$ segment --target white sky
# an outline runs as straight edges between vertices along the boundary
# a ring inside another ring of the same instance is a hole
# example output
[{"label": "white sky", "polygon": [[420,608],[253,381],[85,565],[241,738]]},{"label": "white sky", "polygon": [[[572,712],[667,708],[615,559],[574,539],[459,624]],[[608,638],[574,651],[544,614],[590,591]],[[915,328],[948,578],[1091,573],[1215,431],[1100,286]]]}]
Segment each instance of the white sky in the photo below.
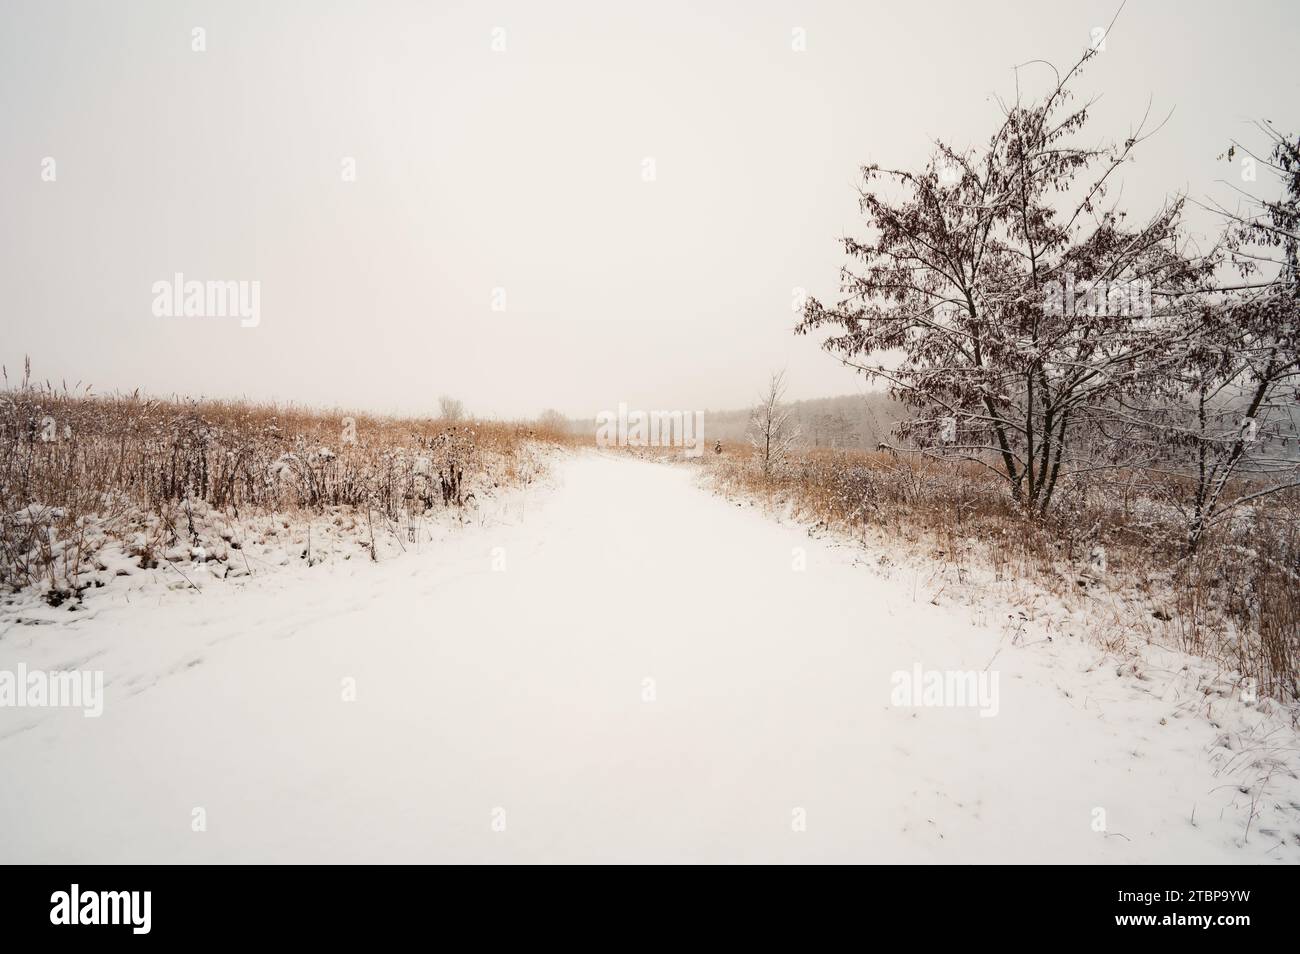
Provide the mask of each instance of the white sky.
[{"label": "white sky", "polygon": [[[835,299],[842,233],[860,231],[854,187],[859,164],[920,165],[933,137],[980,145],[998,120],[992,93],[1011,94],[1014,65],[1036,57],[1071,63],[1117,3],[967,2],[492,2],[3,2],[0,14],[0,357],[12,377],[28,353],[39,376],[113,389],[267,398],[386,411],[431,412],[444,391],[480,415],[529,416],[550,405],[576,417],[615,407],[716,408],[750,404],[772,368],[786,367],[792,398],[860,391],[861,381],[792,328],[791,288]],[[1090,135],[1121,139],[1147,107],[1174,117],[1126,173],[1123,194],[1136,212],[1152,209],[1171,190],[1224,199],[1233,168],[1214,159],[1259,116],[1294,130],[1299,88],[1300,2],[1131,2],[1078,90],[1102,95]],[[246,330],[235,320],[154,318],[151,285],[180,271],[189,279],[261,281],[261,326]],[[356,157],[357,182],[341,182],[342,157]],[[191,52],[191,28],[206,29],[207,52]],[[490,310],[492,288],[506,289],[507,311]],[[40,180],[45,156],[56,159],[57,182]],[[491,51],[493,28],[505,28],[507,52]],[[806,30],[807,52],[791,51],[793,28]],[[643,158],[654,157],[657,181],[642,182]]]}]

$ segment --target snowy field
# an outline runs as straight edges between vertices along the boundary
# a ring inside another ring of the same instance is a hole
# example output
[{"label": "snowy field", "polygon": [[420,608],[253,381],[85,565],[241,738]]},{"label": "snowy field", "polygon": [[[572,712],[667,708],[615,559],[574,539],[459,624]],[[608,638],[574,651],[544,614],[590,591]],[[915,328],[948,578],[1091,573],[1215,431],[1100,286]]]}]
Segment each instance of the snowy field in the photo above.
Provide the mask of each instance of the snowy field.
[{"label": "snowy field", "polygon": [[[100,593],[84,613],[46,613],[44,626],[0,619],[0,669],[102,669],[105,699],[98,719],[70,709],[0,708],[0,862],[836,862],[1293,863],[1300,860],[1300,753],[1287,717],[1228,696],[1206,699],[1196,661],[1164,652],[1136,674],[1093,644],[1007,624],[1007,613],[933,595],[910,570],[881,571],[873,555],[707,493],[689,468],[584,452],[557,463],[552,485],[506,496],[480,524],[449,530],[440,543],[375,564],[355,558],[191,590],[161,585]],[[917,669],[998,674],[993,706],[898,706],[896,674]]]}]

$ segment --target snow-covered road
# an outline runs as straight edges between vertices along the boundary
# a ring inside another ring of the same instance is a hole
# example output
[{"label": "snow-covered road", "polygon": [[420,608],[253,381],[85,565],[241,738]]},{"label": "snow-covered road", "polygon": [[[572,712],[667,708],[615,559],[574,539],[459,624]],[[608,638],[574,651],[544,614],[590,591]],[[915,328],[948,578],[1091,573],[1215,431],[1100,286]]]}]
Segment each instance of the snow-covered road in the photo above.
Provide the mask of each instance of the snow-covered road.
[{"label": "snow-covered road", "polygon": [[[1161,688],[1118,677],[1096,648],[1065,640],[1014,647],[1004,620],[973,623],[971,608],[940,601],[911,573],[887,577],[867,567],[862,550],[809,538],[805,530],[711,495],[695,485],[691,469],[587,453],[560,463],[554,490],[534,492],[503,521],[459,531],[442,544],[377,565],[355,559],[254,583],[105,603],[72,626],[5,626],[0,637],[0,668],[77,666],[105,671],[105,712],[96,720],[68,710],[0,709],[0,862],[522,861],[1295,862],[1297,811],[1270,803],[1240,847],[1251,798],[1214,771],[1215,728]],[[985,717],[975,708],[893,706],[894,672],[923,669],[998,672],[997,715]]]}]

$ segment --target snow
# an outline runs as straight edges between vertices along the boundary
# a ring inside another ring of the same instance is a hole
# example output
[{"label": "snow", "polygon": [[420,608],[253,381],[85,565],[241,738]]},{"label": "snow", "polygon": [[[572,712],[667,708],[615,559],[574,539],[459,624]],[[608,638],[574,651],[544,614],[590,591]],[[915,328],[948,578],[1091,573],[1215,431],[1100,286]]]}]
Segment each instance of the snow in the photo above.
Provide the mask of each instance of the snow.
[{"label": "snow", "polygon": [[[557,463],[551,486],[498,497],[476,521],[406,553],[290,566],[195,591],[160,569],[155,584],[97,590],[80,613],[10,611],[0,622],[0,670],[82,668],[104,671],[103,715],[87,719],[76,709],[0,708],[0,862],[769,862],[1300,862],[1300,790],[1296,734],[1281,712],[1208,691],[1194,659],[1156,650],[1139,665],[1016,613],[938,596],[918,573],[888,565],[887,554],[810,536],[807,528],[701,490],[692,468],[587,452]],[[920,693],[919,671],[997,673],[997,708],[894,704],[894,673],[904,673]]]}]

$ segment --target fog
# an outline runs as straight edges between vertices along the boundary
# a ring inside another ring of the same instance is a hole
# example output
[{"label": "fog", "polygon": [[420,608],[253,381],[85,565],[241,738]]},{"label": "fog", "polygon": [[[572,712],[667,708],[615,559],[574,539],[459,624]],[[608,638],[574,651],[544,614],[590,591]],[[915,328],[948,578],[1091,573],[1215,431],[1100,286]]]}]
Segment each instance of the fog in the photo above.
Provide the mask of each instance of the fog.
[{"label": "fog", "polygon": [[[1006,3],[996,19],[966,3],[884,4],[756,2],[559,3],[7,2],[0,11],[0,279],[5,301],[0,356],[12,379],[27,354],[37,376],[113,389],[255,398],[420,413],[449,392],[480,416],[531,416],[549,406],[576,417],[615,407],[725,408],[751,403],[772,369],[786,368],[790,399],[849,394],[865,386],[809,338],[793,336],[795,289],[835,299],[843,234],[860,231],[854,188],[860,164],[920,165],[936,136],[966,147],[985,142],[999,118],[996,96],[1014,94],[1017,65],[1038,58],[1069,64],[1116,11],[1116,3]],[[1100,96],[1088,136],[1122,139],[1147,111],[1169,121],[1125,172],[1122,195],[1135,212],[1156,207],[1172,189],[1229,202],[1241,184],[1220,155],[1261,116],[1291,128],[1299,84],[1293,58],[1300,6],[1284,3],[1130,2],[1079,87]],[[179,274],[198,281],[259,283],[259,320],[156,315],[154,284]],[[1041,66],[1022,67],[1019,82],[1029,88],[1048,76]],[[1192,215],[1193,227],[1212,232],[1210,217]]]}]

